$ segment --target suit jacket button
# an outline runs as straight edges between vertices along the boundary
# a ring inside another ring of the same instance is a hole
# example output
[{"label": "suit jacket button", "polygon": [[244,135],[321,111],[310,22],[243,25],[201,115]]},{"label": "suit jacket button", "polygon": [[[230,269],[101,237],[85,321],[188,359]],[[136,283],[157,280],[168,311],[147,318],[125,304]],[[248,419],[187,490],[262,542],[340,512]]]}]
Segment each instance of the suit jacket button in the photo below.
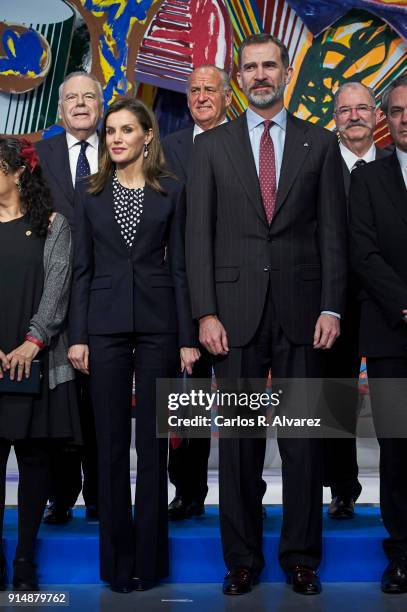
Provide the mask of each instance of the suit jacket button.
[{"label": "suit jacket button", "polygon": [[267,236],[267,241],[270,242],[272,241],[272,239],[270,235]]},{"label": "suit jacket button", "polygon": [[269,272],[270,268],[269,266],[265,266],[263,270],[265,272]]}]

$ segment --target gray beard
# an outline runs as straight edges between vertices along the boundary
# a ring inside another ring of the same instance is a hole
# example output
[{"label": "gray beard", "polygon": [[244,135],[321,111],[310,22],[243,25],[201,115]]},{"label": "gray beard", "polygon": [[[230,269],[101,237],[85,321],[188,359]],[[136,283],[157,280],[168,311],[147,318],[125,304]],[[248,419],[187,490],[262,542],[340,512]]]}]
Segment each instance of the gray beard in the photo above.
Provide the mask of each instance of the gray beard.
[{"label": "gray beard", "polygon": [[280,83],[282,84],[273,91],[266,95],[256,95],[255,91],[250,91],[246,94],[250,104],[256,108],[262,109],[270,107],[274,103],[281,100],[283,98],[285,89],[285,83]]}]

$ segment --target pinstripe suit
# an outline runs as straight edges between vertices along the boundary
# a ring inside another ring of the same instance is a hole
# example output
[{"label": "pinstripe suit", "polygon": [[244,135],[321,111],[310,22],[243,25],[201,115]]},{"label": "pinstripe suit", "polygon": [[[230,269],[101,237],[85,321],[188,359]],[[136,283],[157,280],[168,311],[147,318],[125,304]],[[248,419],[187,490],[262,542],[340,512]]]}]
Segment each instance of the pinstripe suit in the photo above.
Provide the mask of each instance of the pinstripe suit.
[{"label": "pinstripe suit", "polygon": [[[346,286],[346,207],[339,149],[334,134],[288,115],[285,142],[274,216],[270,227],[266,219],[245,116],[198,136],[195,142],[193,163],[188,188],[187,237],[187,266],[194,318],[216,313],[226,330],[230,349],[227,357],[217,357],[215,371],[217,377],[263,377],[272,365],[273,376],[290,377],[318,376],[321,372],[319,352],[312,349],[315,325],[321,311],[343,312]],[[261,475],[264,457],[265,439],[220,439],[220,504],[222,539],[225,561],[229,569],[243,565],[259,573],[262,568]],[[318,567],[321,551],[322,466],[320,440],[278,439],[283,463],[284,513],[279,560],[286,571],[299,563]]]}]

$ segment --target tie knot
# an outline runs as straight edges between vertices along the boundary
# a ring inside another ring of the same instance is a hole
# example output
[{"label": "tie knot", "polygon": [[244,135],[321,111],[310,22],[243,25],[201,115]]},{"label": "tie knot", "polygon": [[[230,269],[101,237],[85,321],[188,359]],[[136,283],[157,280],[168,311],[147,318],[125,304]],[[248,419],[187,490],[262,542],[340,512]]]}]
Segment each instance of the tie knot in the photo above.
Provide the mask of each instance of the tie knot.
[{"label": "tie knot", "polygon": [[358,159],[355,163],[353,169],[355,169],[364,166],[367,162],[363,159]]},{"label": "tie knot", "polygon": [[273,121],[271,120],[264,120],[263,125],[264,123],[264,130],[265,132],[268,131],[273,123]]},{"label": "tie knot", "polygon": [[83,152],[84,154],[89,144],[87,141],[82,140],[77,144],[80,144],[82,154]]}]

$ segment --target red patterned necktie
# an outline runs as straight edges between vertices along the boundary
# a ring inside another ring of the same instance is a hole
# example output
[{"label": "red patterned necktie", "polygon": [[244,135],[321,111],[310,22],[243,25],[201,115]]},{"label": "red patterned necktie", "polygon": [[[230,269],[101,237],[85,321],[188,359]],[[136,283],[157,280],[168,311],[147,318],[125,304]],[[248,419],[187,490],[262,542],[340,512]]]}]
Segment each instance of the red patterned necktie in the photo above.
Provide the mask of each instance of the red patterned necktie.
[{"label": "red patterned necktie", "polygon": [[270,120],[264,120],[264,129],[260,143],[259,168],[259,180],[263,203],[268,223],[271,224],[275,208],[277,187],[274,147],[272,139],[269,132],[270,126],[274,123]]}]

